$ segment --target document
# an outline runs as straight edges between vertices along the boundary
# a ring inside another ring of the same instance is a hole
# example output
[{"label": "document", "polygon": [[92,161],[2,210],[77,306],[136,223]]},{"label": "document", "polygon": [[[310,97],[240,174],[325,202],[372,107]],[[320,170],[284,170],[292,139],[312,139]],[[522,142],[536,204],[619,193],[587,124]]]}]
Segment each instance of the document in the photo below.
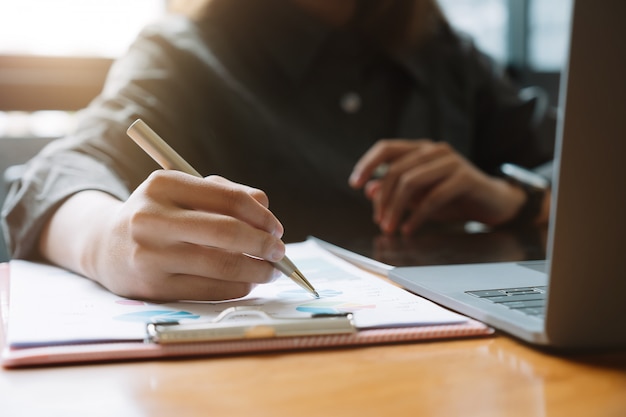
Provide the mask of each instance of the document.
[{"label": "document", "polygon": [[302,242],[287,245],[287,253],[318,291],[321,298],[315,298],[286,277],[281,277],[271,283],[257,286],[249,295],[241,299],[219,302],[178,302],[158,303],[124,298],[116,295],[90,280],[57,267],[18,260],[10,261],[10,306],[8,331],[6,345],[11,349],[24,349],[46,346],[110,342],[142,341],[146,338],[146,324],[174,322],[183,323],[210,322],[226,309],[235,306],[254,306],[275,319],[306,318],[316,314],[331,314],[352,313],[355,326],[358,330],[456,324],[466,323],[469,319],[397,287],[380,277],[355,266],[329,253],[312,240]]}]

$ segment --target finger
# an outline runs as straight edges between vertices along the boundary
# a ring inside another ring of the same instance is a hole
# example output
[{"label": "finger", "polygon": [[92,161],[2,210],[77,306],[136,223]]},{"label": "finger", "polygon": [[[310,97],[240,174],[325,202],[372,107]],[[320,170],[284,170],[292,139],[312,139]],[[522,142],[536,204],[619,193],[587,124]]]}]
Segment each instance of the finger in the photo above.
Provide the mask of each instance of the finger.
[{"label": "finger", "polygon": [[269,200],[266,194],[261,190],[241,184],[235,183],[220,177],[214,176],[207,179],[217,181],[223,185],[215,197],[216,199],[208,208],[233,217],[234,217],[247,223],[255,227],[268,232],[279,238],[283,236],[284,228],[280,222],[269,209]]},{"label": "finger", "polygon": [[164,274],[160,279],[154,279],[154,274],[140,273],[137,282],[133,283],[135,297],[157,300],[219,300],[237,298],[247,295],[257,284],[269,282],[276,276],[274,267],[267,262],[238,253],[234,253],[217,249],[185,244],[181,244],[167,248],[167,254],[163,256],[163,251],[149,251],[139,256],[135,266],[141,271],[157,270]]},{"label": "finger", "polygon": [[[425,171],[431,169],[430,164],[451,154],[453,150],[446,144],[440,143],[436,143],[426,140],[415,141],[410,151],[399,157],[390,164],[387,174],[381,180],[380,190],[374,203],[374,210],[380,222],[385,216],[393,199],[400,193],[404,194],[406,189],[398,190],[403,184],[408,185],[408,180],[412,175],[419,176],[421,171]],[[423,191],[416,188],[411,190],[414,195]],[[416,181],[412,184],[417,188],[418,184]],[[424,187],[429,184],[423,184]]]},{"label": "finger", "polygon": [[246,296],[253,290],[256,284],[245,282],[230,282],[199,276],[181,275],[172,275],[161,281],[152,283],[146,290],[129,297],[157,301],[177,301],[181,300],[202,301],[220,301],[239,298]]},{"label": "finger", "polygon": [[[241,184],[237,184],[219,177],[213,176],[204,180],[207,184],[205,189],[201,189],[195,196],[191,196],[192,208],[219,213],[234,217],[260,229],[282,236],[282,226],[278,220],[268,209],[269,202],[266,195],[262,191]],[[181,195],[181,189],[176,197],[185,198]]]},{"label": "finger", "polygon": [[238,252],[233,252],[213,247],[206,247],[181,243],[173,248],[169,248],[172,254],[167,256],[162,263],[162,269],[172,274],[181,274],[211,278],[231,283],[235,282],[254,283],[258,284],[270,282],[277,270],[267,261]]},{"label": "finger", "polygon": [[225,215],[194,210],[175,209],[144,213],[134,216],[132,226],[133,236],[138,242],[149,245],[151,241],[160,241],[165,248],[173,243],[182,242],[203,246],[215,247],[234,252],[245,253],[271,261],[277,261],[283,258],[285,254],[285,245],[279,238],[235,218]]},{"label": "finger", "polygon": [[372,207],[373,211],[372,215],[372,219],[375,224],[379,224],[381,219],[380,218],[380,213],[378,209],[378,205],[376,203],[380,189],[380,181],[376,180],[372,180],[367,182],[364,189],[364,193],[367,198],[372,202]]},{"label": "finger", "polygon": [[387,201],[381,202],[382,217],[381,222],[381,228],[388,232],[392,232],[396,230],[401,220],[407,211],[417,202],[419,208],[424,204],[424,198],[429,195],[437,184],[443,181],[453,173],[456,166],[456,159],[453,154],[445,154],[444,156],[438,157],[417,166],[403,173],[399,178],[396,185],[393,190],[389,190],[389,195],[385,197]]},{"label": "finger", "polygon": [[447,208],[450,204],[454,204],[458,197],[466,192],[465,182],[461,175],[453,175],[438,184],[425,194],[418,205],[412,210],[410,214],[401,226],[401,232],[406,235],[414,233],[426,220],[437,217],[436,215]]},{"label": "finger", "polygon": [[381,186],[381,182],[378,180],[372,180],[367,182],[364,188],[364,193],[367,198],[371,200],[375,199],[377,194],[380,190]]},{"label": "finger", "polygon": [[398,158],[392,163],[385,163],[386,167],[384,176],[376,180],[373,186],[368,185],[373,181],[368,182],[366,192],[370,197],[373,204],[373,209],[375,222],[379,224],[383,221],[385,211],[401,177],[410,167],[414,166],[417,153],[415,151],[408,152]]},{"label": "finger", "polygon": [[372,176],[378,167],[406,153],[411,147],[415,146],[416,141],[412,141],[395,139],[396,140],[383,139],[375,143],[359,160],[355,165],[349,179],[349,184],[355,188],[361,188]]},{"label": "finger", "polygon": [[205,178],[210,181],[214,181],[217,182],[234,187],[239,187],[242,191],[247,193],[265,207],[269,209],[269,200],[266,193],[259,189],[242,184],[233,182],[223,177],[217,175],[213,175]]},{"label": "finger", "polygon": [[222,214],[230,216],[280,237],[284,230],[282,225],[266,206],[259,202],[261,191],[217,177],[198,178],[174,171],[160,171],[154,172],[144,184],[145,193],[155,201],[170,201],[172,205],[178,207]]}]

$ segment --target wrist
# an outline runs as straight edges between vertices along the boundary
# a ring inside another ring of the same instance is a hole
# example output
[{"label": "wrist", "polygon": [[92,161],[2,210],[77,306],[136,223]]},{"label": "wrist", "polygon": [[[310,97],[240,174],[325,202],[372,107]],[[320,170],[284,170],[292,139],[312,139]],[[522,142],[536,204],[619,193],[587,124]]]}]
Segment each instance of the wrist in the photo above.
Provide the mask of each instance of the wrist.
[{"label": "wrist", "polygon": [[109,194],[98,191],[86,191],[82,200],[82,213],[79,217],[84,228],[82,233],[78,230],[82,235],[78,240],[81,248],[76,248],[81,271],[86,276],[104,285],[103,279],[104,273],[110,260],[111,250],[115,247],[111,243],[111,237],[115,230],[114,219],[122,202]]},{"label": "wrist", "polygon": [[114,212],[112,205],[120,202],[106,193],[91,190],[77,193],[67,199],[54,213],[43,230],[40,241],[40,250],[42,255],[51,262],[95,280],[97,267],[98,251],[101,247],[102,240],[106,239],[107,215]]},{"label": "wrist", "polygon": [[549,181],[545,178],[521,167],[511,164],[503,164],[501,167],[501,172],[505,180],[523,192],[524,196],[523,202],[516,211],[514,215],[502,224],[509,226],[517,226],[538,223],[542,221],[549,209]]}]

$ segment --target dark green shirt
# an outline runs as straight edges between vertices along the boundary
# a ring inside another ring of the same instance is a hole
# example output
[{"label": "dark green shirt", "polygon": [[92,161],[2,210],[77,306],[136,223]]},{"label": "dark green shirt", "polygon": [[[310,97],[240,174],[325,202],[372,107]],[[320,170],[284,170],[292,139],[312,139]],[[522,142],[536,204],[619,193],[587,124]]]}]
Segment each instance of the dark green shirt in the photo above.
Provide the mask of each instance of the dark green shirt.
[{"label": "dark green shirt", "polygon": [[102,93],[83,113],[75,133],[51,145],[31,161],[22,182],[13,186],[4,209],[6,231],[13,257],[28,256],[49,213],[67,197],[83,189],[99,189],[124,199],[157,167],[124,133],[136,117],[145,120],[203,175],[216,174],[265,190],[270,199],[270,207],[285,226],[285,241],[301,240],[308,234],[320,234],[327,225],[373,230],[370,202],[346,183],[354,164],[371,145],[381,138],[428,138],[447,142],[489,174],[505,161],[532,167],[551,158],[538,139],[532,123],[533,104],[520,101],[516,89],[465,39],[443,26],[434,38],[411,53],[401,56],[388,54],[349,30],[330,28],[285,1],[215,0],[212,14],[198,24],[180,16],[172,16],[145,29],[126,54],[114,64]]}]

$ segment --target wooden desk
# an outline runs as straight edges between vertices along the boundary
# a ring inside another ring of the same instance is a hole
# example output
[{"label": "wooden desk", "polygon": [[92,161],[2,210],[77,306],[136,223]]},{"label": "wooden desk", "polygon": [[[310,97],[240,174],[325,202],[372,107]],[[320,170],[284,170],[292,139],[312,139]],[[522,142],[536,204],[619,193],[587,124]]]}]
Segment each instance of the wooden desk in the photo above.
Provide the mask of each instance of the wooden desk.
[{"label": "wooden desk", "polygon": [[[263,354],[203,359],[134,362],[0,371],[0,413],[3,417],[18,416],[223,416],[412,416],[626,416],[626,352],[561,356],[550,355],[530,348],[506,336],[499,335],[490,338],[273,354]],[[510,256],[519,256],[517,249]]]},{"label": "wooden desk", "polygon": [[0,371],[0,402],[3,416],[188,416],[195,415],[218,416],[428,416],[626,416],[626,354],[555,357],[527,348],[504,336],[486,339],[398,345],[336,350],[254,355],[213,359],[144,362]]}]

